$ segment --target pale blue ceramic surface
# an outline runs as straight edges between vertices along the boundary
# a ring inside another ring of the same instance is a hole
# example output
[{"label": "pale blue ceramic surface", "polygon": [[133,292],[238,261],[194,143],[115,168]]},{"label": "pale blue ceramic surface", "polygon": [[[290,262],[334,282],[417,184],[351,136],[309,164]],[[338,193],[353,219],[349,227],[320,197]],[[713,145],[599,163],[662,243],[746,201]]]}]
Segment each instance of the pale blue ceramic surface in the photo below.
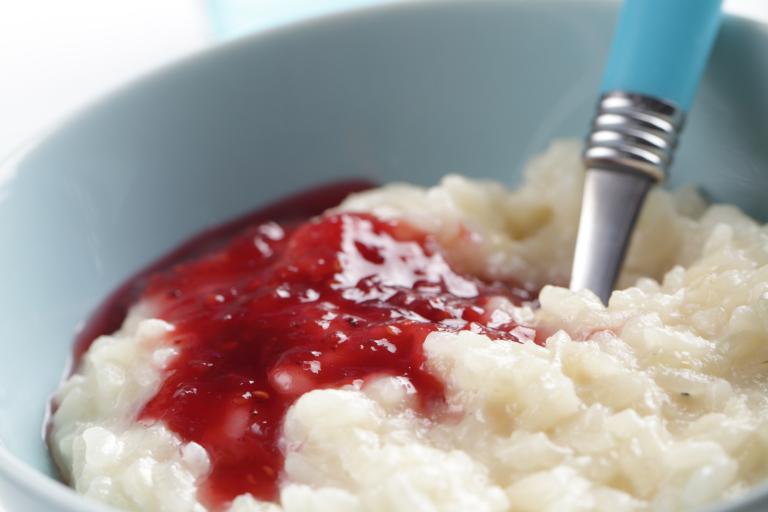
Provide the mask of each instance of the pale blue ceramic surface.
[{"label": "pale blue ceramic surface", "polygon": [[722,0],[624,0],[604,75],[602,91],[618,90],[649,95],[672,103],[687,111],[692,101],[720,23]]},{"label": "pale blue ceramic surface", "polygon": [[[616,12],[612,4],[544,1],[475,0],[381,7],[280,29],[244,40],[186,61],[121,90],[90,108],[0,169],[0,445],[0,502],[12,511],[88,510],[83,500],[42,474],[50,471],[40,432],[47,395],[57,386],[75,329],[92,308],[124,278],[192,233],[308,185],[347,176],[367,176],[381,181],[406,180],[429,185],[449,171],[515,183],[524,160],[554,137],[583,135],[593,110]],[[735,202],[768,219],[768,62],[768,34],[756,24],[727,18],[694,106],[672,176],[673,184],[699,182],[715,199]]]}]

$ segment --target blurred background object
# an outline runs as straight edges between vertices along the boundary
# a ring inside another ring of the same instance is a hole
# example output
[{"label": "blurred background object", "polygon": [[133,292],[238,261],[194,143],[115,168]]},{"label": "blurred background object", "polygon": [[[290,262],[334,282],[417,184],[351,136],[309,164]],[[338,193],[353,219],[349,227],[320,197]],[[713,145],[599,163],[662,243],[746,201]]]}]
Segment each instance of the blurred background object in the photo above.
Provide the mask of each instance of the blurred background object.
[{"label": "blurred background object", "polygon": [[[199,50],[255,31],[347,9],[393,2],[389,0],[134,0],[128,2],[105,2],[101,0],[68,0],[64,2],[45,0],[0,0],[0,121],[0,159],[31,138],[57,123],[61,118],[123,83],[150,70]],[[768,3],[764,0],[725,0],[725,10],[768,22]],[[394,0],[399,2],[432,0]]]},{"label": "blurred background object", "polygon": [[210,23],[213,35],[216,39],[223,40],[231,39],[257,30],[292,22],[302,19],[331,13],[347,9],[358,8],[376,4],[383,4],[384,0],[204,0],[206,7],[206,14]]}]

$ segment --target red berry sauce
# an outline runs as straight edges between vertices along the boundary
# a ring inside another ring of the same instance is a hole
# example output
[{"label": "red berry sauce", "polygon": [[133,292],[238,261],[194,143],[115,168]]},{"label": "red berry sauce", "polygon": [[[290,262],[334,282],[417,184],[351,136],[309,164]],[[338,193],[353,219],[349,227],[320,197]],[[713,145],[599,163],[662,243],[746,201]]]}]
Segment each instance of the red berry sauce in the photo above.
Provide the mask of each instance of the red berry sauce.
[{"label": "red berry sauce", "polygon": [[211,471],[202,486],[199,498],[217,509],[246,491],[263,500],[276,500],[284,458],[277,445],[285,410],[301,395],[314,389],[328,388],[385,375],[408,377],[416,389],[422,414],[435,414],[444,402],[443,384],[424,369],[423,341],[430,332],[472,330],[496,339],[517,340],[534,337],[533,330],[506,320],[492,319],[486,309],[489,298],[502,296],[518,304],[535,298],[523,287],[484,282],[452,270],[434,239],[402,221],[383,221],[369,214],[343,213],[317,217],[301,222],[259,222],[244,229],[222,247],[149,276],[142,298],[155,306],[157,315],[175,325],[171,340],[179,350],[159,391],[140,413],[141,422],[161,421],[185,440],[200,443],[211,456]]}]

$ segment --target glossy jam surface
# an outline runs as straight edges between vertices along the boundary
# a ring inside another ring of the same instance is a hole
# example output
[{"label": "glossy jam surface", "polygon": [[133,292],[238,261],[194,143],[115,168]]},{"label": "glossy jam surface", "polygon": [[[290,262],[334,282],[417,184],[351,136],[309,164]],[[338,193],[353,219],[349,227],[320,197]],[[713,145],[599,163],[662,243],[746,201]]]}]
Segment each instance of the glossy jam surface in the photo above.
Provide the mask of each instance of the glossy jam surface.
[{"label": "glossy jam surface", "polygon": [[365,180],[352,179],[319,186],[277,201],[266,207],[249,213],[221,225],[200,232],[131,277],[107,297],[91,315],[75,339],[74,362],[76,367],[82,355],[97,337],[117,331],[125,319],[128,310],[139,298],[150,276],[158,272],[166,270],[181,262],[188,261],[224,246],[234,237],[248,227],[267,221],[276,221],[282,223],[295,223],[305,220],[339,204],[350,194],[372,188],[375,184]]},{"label": "glossy jam surface", "polygon": [[453,271],[432,239],[402,222],[383,221],[366,214],[339,214],[316,218],[292,228],[269,222],[248,228],[223,249],[152,277],[143,297],[156,305],[159,316],[174,324],[173,342],[180,350],[160,390],[140,414],[143,421],[161,420],[184,439],[204,445],[212,459],[212,469],[200,497],[207,503],[222,504],[247,491],[262,499],[275,499],[283,457],[277,446],[282,419],[289,405],[305,392],[383,375],[407,376],[415,387],[422,409],[428,412],[443,401],[443,384],[423,369],[422,342],[431,331],[472,329],[495,338],[516,339],[533,336],[533,332],[507,320],[491,319],[484,307],[490,297],[504,296],[518,303],[531,298],[524,290],[485,283]]},{"label": "glossy jam surface", "polygon": [[506,316],[487,312],[488,300],[501,296],[517,304],[534,298],[531,293],[517,286],[485,283],[451,269],[435,240],[404,222],[381,220],[366,214],[339,214],[311,217],[340,201],[349,192],[366,188],[367,183],[349,182],[303,194],[225,226],[200,234],[128,282],[103,305],[81,335],[78,349],[81,353],[95,336],[116,330],[130,305],[141,299],[153,304],[155,315],[175,325],[171,340],[179,350],[158,393],[146,404],[138,420],[147,423],[161,421],[185,440],[200,443],[211,457],[211,472],[202,485],[198,499],[218,509],[238,495],[248,492],[263,500],[275,500],[284,458],[277,445],[284,415],[291,404],[308,390],[339,386],[384,375],[407,376],[415,388],[422,414],[438,414],[444,401],[442,383],[424,369],[423,341],[430,332],[470,329],[497,339],[533,338],[534,330],[514,323]]}]

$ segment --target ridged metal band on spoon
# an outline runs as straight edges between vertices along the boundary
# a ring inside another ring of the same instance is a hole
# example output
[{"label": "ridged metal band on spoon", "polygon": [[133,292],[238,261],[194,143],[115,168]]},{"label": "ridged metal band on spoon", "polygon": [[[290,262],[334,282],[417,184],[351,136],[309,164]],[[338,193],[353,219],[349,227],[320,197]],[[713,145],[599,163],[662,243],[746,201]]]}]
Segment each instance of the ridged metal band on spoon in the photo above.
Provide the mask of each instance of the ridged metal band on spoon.
[{"label": "ridged metal band on spoon", "polygon": [[572,290],[591,289],[606,304],[619,273],[635,222],[646,195],[651,185],[664,179],[672,160],[678,137],[683,125],[684,113],[672,104],[649,96],[610,90],[601,97],[583,155],[584,162],[587,168],[579,227],[570,285]]},{"label": "ridged metal band on spoon", "polygon": [[617,91],[611,91],[601,96],[583,155],[587,168],[615,169],[621,171],[644,173],[656,181],[662,181],[672,160],[684,119],[683,112],[671,104],[648,96]]}]

